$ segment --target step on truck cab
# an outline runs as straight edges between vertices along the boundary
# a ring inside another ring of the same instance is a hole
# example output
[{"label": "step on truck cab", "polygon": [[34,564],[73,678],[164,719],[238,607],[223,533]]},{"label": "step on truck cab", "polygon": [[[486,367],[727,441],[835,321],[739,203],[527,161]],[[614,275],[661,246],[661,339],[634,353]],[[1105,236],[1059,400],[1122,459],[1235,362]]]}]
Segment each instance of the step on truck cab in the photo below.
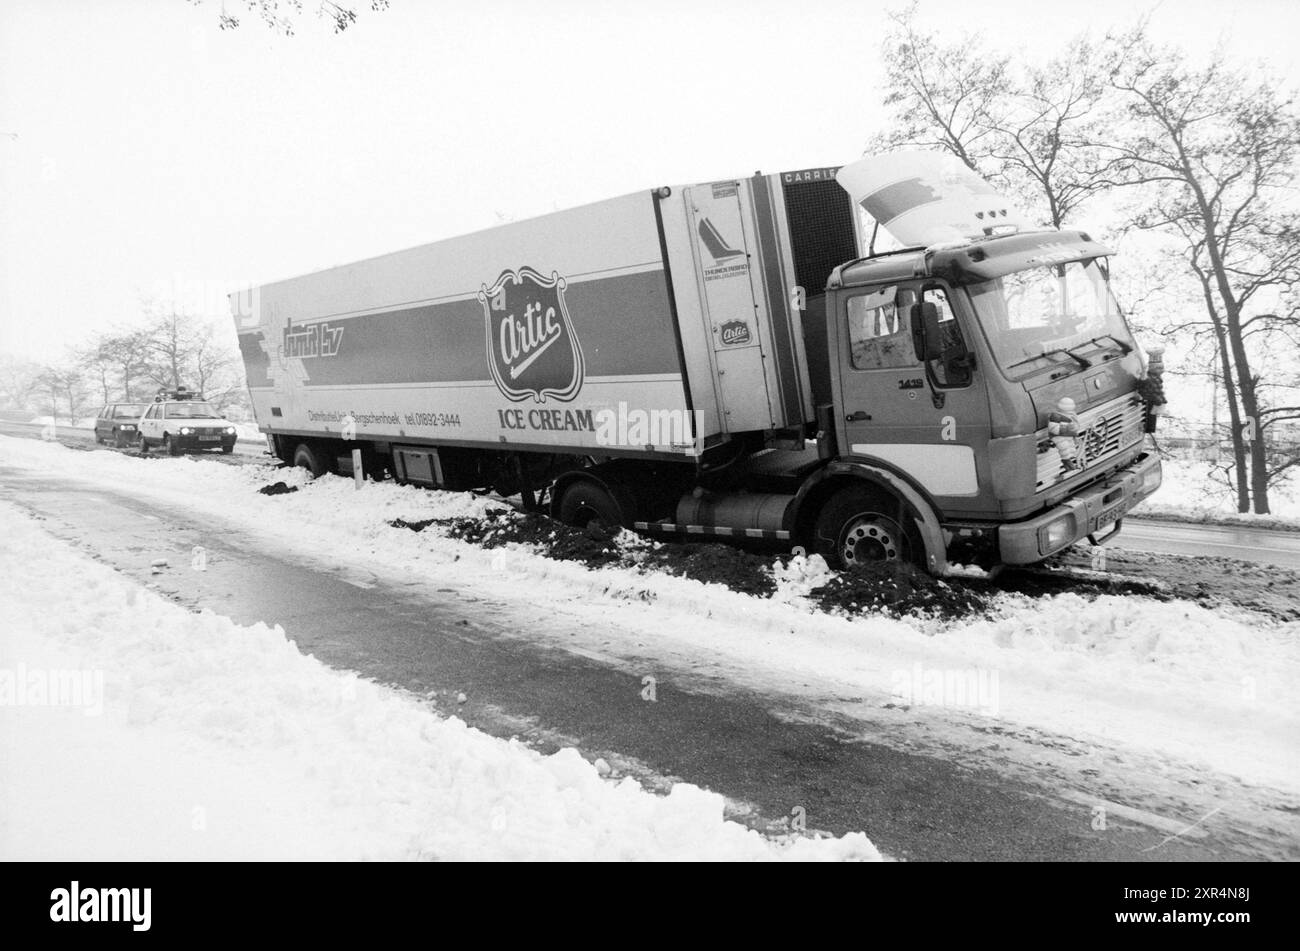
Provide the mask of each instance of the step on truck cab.
[{"label": "step on truck cab", "polygon": [[[490,489],[578,525],[596,519],[650,533],[758,540],[817,551],[836,565],[902,558],[942,574],[954,563],[1023,564],[1041,560],[1084,538],[1101,539],[1119,530],[1124,513],[1160,485],[1160,465],[1144,440],[1155,421],[1140,384],[1148,371],[1110,288],[1110,251],[1084,232],[1033,229],[978,177],[938,155],[909,152],[833,167],[655,189],[256,288],[231,296],[254,412],[276,455],[318,473],[351,471],[354,449],[371,475],[448,490]],[[872,254],[880,228],[901,246]]]}]

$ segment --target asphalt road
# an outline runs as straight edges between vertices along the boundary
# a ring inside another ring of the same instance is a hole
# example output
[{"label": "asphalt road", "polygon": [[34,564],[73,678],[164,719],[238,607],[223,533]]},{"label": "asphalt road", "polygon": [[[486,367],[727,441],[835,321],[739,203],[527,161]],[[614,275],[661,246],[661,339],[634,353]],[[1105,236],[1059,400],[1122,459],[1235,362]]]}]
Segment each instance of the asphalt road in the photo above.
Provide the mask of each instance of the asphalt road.
[{"label": "asphalt road", "polygon": [[1213,556],[1300,568],[1300,532],[1275,531],[1232,526],[1210,525],[1139,519],[1127,517],[1112,544],[1131,550],[1192,556]]},{"label": "asphalt road", "polygon": [[[758,694],[721,683],[692,679],[688,671],[659,670],[656,702],[642,699],[642,671],[521,638],[518,608],[475,589],[433,588],[426,582],[384,583],[331,566],[325,555],[316,565],[272,550],[258,537],[226,527],[198,523],[183,509],[161,507],[114,488],[0,467],[0,497],[44,517],[43,527],[186,606],[209,608],[242,622],[279,623],[300,648],[329,664],[426,695],[468,693],[469,701],[454,711],[472,725],[497,736],[518,736],[543,751],[567,744],[603,757],[652,784],[670,776],[721,792],[740,805],[743,819],[766,829],[801,809],[810,828],[837,833],[864,830],[885,853],[900,859],[1017,860],[1051,859],[1140,860],[1292,858],[1283,828],[1293,820],[1284,804],[1263,823],[1223,810],[1185,837],[1169,838],[1171,822],[1146,819],[1169,805],[1132,798],[1116,807],[1103,830],[1093,824],[1094,790],[1018,780],[958,751],[917,753],[861,723],[831,718],[793,698]],[[149,565],[160,555],[183,567],[196,543],[208,549],[208,571],[169,570],[154,576]],[[564,616],[543,611],[526,623],[564,625]],[[1042,737],[1044,755],[1062,739]],[[1200,813],[1173,812],[1189,821]]]}]

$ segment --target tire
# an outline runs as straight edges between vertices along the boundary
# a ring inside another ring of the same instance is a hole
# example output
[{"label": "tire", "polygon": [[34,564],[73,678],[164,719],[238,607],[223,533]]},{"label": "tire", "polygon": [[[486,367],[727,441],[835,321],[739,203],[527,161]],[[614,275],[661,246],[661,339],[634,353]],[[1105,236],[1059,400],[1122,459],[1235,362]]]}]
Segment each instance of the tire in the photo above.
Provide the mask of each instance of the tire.
[{"label": "tire", "polygon": [[146,437],[144,433],[140,431],[137,441],[137,447],[141,455],[143,456],[148,454],[148,445]]},{"label": "tire", "polygon": [[295,449],[293,456],[293,465],[302,468],[307,469],[313,478],[323,475],[327,470],[325,465],[319,453],[306,443],[300,443]]},{"label": "tire", "polygon": [[577,527],[586,528],[594,521],[610,527],[616,527],[622,524],[622,513],[620,507],[610,493],[597,483],[585,479],[581,479],[572,483],[563,491],[557,511],[560,521]]},{"label": "tire", "polygon": [[817,516],[814,528],[813,548],[834,568],[851,568],[860,563],[905,561],[921,568],[925,562],[924,545],[909,513],[900,511],[900,500],[886,492],[863,486],[852,486],[840,490],[830,497]]},{"label": "tire", "polygon": [[179,449],[171,439],[170,434],[164,434],[162,442],[162,448],[164,452],[171,456],[178,456],[181,454]]},{"label": "tire", "polygon": [[231,454],[233,451],[233,445],[231,446],[223,446],[221,449],[222,454]]}]

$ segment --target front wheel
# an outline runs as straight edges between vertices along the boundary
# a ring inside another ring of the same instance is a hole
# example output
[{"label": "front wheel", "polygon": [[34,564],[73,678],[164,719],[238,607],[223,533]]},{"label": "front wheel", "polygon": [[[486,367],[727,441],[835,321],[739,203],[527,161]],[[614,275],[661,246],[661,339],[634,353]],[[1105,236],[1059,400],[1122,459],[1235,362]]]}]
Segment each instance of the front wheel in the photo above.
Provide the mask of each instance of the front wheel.
[{"label": "front wheel", "polygon": [[172,456],[179,456],[180,450],[171,438],[169,434],[165,434],[163,438],[162,445],[163,451]]},{"label": "front wheel", "polygon": [[144,433],[140,431],[136,442],[136,446],[139,452],[142,456],[148,454],[148,445],[146,437]]},{"label": "front wheel", "polygon": [[897,498],[885,492],[862,486],[853,486],[841,490],[831,497],[819,513],[814,529],[814,549],[834,567],[847,568],[873,563],[903,561],[919,566],[924,565],[924,546],[911,516]]}]

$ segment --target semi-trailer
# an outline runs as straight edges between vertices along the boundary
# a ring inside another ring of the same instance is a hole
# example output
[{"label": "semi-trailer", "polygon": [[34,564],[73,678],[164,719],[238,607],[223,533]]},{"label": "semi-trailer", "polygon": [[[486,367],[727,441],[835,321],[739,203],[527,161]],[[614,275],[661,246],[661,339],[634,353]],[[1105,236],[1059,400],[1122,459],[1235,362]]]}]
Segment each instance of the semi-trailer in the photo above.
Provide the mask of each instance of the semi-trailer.
[{"label": "semi-trailer", "polygon": [[[437,489],[497,491],[576,525],[598,520],[648,533],[767,539],[818,552],[840,567],[872,560],[907,560],[942,575],[951,563],[1022,564],[1041,560],[1086,537],[1099,541],[1119,530],[1125,512],[1160,486],[1161,464],[1145,438],[1155,419],[1142,385],[1148,369],[1109,285],[1110,250],[1083,231],[1033,229],[975,174],[941,156],[908,152],[824,168],[655,188],[254,288],[231,298],[253,409],[275,455],[314,473],[348,472],[356,449],[368,474]],[[875,253],[879,228],[902,245]]]}]

